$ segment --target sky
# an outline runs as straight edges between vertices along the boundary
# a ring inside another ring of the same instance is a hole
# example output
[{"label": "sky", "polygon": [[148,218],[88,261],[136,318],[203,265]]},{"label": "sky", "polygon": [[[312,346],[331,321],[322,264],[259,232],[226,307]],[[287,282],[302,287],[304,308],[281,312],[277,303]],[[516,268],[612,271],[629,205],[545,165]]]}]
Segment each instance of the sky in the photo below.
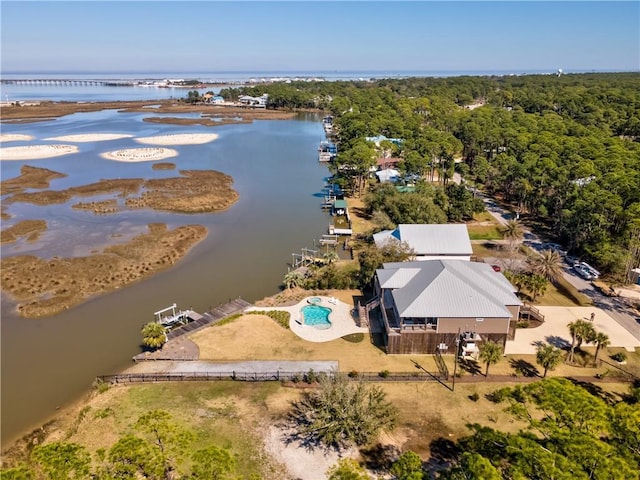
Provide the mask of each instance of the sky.
[{"label": "sky", "polygon": [[5,73],[90,72],[119,72],[348,71],[511,71],[515,73],[540,70],[589,71],[640,71],[640,2],[634,0],[618,2],[574,1],[567,2],[511,1],[488,2],[386,1],[289,1],[285,2],[213,1],[57,1],[1,0],[0,5],[0,70]]}]

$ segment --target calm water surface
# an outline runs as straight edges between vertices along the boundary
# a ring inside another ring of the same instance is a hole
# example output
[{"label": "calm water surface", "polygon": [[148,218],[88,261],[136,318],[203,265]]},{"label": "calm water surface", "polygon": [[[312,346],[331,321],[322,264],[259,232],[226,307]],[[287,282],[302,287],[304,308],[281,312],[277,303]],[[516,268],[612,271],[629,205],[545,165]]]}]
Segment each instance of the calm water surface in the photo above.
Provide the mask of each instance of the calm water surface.
[{"label": "calm water surface", "polygon": [[99,154],[106,151],[143,146],[130,139],[78,144],[81,152],[63,157],[22,162],[4,161],[0,165],[3,180],[18,175],[21,165],[45,167],[69,175],[53,182],[50,188],[61,189],[106,178],[153,177],[176,176],[179,169],[216,169],[232,176],[240,199],[230,210],[219,214],[179,215],[147,211],[124,212],[117,215],[98,216],[70,208],[77,198],[65,204],[40,207],[21,204],[9,205],[7,211],[15,217],[3,223],[3,229],[25,218],[45,219],[49,223],[47,233],[35,244],[20,242],[2,247],[2,256],[30,253],[48,258],[55,256],[85,255],[113,240],[113,233],[123,235],[117,241],[124,241],[145,230],[149,222],[164,222],[172,227],[189,223],[206,225],[210,233],[174,268],[145,281],[97,298],[57,316],[36,320],[19,318],[14,314],[12,301],[3,296],[1,345],[2,375],[2,445],[6,446],[18,436],[40,425],[59,408],[80,397],[90,386],[96,375],[111,373],[131,365],[131,357],[139,352],[140,326],[153,319],[153,312],[174,302],[201,312],[239,296],[252,302],[277,291],[294,252],[312,245],[326,230],[329,220],[320,208],[320,191],[328,171],[317,160],[317,144],[324,138],[319,118],[308,116],[288,121],[264,121],[246,125],[228,125],[212,128],[197,126],[188,127],[142,123],[143,114],[122,114],[111,110],[70,116],[49,122],[2,126],[2,132],[34,135],[32,142],[10,142],[2,147],[55,142],[45,139],[61,135],[108,132],[145,136],[192,132],[218,133],[221,138],[208,144],[176,146],[180,156],[169,160],[178,166],[174,171],[153,171],[150,163],[120,163],[102,159]]}]

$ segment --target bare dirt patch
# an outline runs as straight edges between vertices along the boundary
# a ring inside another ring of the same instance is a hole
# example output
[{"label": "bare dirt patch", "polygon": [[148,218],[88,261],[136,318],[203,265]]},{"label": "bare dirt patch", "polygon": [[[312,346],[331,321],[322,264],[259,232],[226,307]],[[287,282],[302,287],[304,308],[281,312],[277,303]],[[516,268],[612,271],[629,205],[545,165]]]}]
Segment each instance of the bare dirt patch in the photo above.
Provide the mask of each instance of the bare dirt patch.
[{"label": "bare dirt patch", "polygon": [[127,243],[108,247],[101,253],[93,256],[72,258],[55,258],[49,261],[28,255],[8,257],[0,261],[0,287],[19,302],[17,309],[21,316],[32,318],[53,315],[82,302],[91,296],[105,293],[141,280],[170,267],[182,258],[190,248],[205,237],[207,232],[205,227],[197,225],[181,226],[169,231],[165,224],[149,224],[149,233],[137,236]]}]

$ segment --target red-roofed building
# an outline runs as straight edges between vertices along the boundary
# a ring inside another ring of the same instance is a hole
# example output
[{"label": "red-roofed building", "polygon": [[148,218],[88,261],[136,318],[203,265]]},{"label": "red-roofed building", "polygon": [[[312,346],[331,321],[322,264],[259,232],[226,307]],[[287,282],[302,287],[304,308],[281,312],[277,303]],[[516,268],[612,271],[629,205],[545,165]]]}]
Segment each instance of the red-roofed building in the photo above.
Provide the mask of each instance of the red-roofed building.
[{"label": "red-roofed building", "polygon": [[395,157],[386,158],[382,157],[377,159],[377,165],[379,170],[392,169],[397,168],[398,164],[404,159]]}]

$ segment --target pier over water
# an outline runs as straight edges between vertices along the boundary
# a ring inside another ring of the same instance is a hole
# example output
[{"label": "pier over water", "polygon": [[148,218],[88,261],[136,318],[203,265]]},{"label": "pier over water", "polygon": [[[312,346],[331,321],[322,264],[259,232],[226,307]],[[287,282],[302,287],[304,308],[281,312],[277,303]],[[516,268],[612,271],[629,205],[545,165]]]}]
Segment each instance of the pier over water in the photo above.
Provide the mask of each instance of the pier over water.
[{"label": "pier over water", "polygon": [[10,85],[26,85],[41,86],[45,85],[50,86],[72,87],[83,86],[98,86],[121,87],[130,87],[135,86],[135,83],[126,81],[98,80],[85,80],[63,79],[1,79],[0,83]]}]

